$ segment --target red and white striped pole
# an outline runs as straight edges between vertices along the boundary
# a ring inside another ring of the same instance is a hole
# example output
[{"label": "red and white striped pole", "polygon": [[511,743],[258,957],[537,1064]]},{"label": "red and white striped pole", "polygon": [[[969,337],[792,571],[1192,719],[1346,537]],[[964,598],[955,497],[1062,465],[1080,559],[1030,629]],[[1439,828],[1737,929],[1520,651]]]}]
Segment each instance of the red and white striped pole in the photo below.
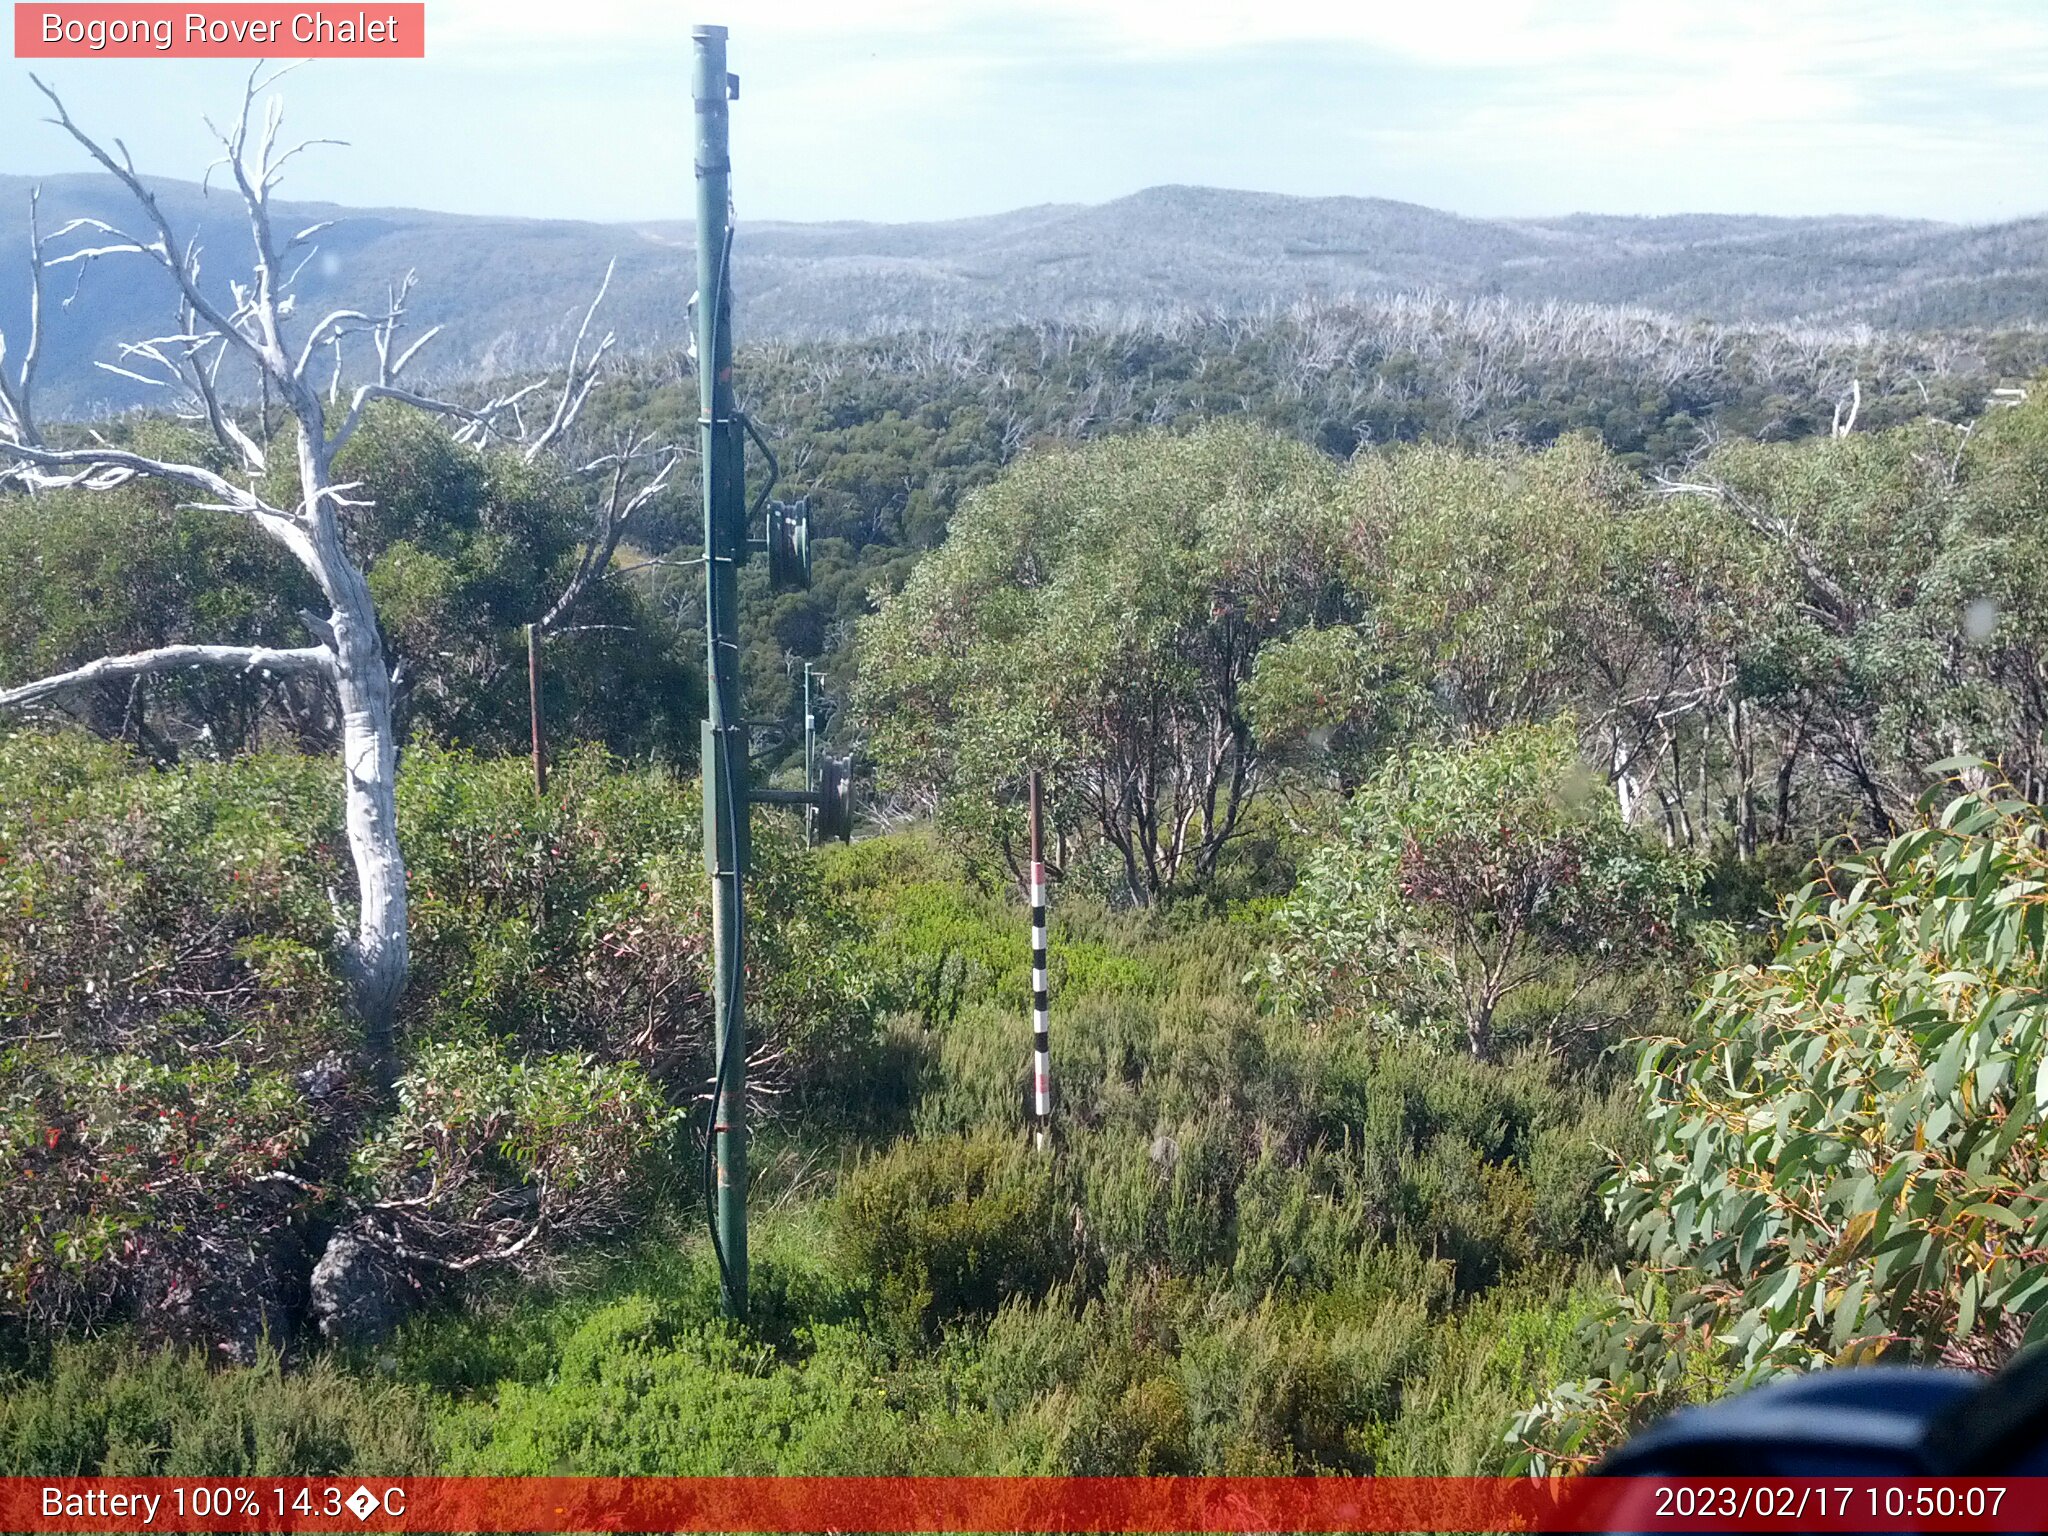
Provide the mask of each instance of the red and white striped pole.
[{"label": "red and white striped pole", "polygon": [[1034,768],[1029,775],[1029,831],[1033,1014],[1033,1109],[1035,1146],[1044,1148],[1049,1132],[1051,1108],[1051,1074],[1049,1044],[1048,942],[1047,930],[1047,886],[1042,844],[1042,790],[1040,773]]}]

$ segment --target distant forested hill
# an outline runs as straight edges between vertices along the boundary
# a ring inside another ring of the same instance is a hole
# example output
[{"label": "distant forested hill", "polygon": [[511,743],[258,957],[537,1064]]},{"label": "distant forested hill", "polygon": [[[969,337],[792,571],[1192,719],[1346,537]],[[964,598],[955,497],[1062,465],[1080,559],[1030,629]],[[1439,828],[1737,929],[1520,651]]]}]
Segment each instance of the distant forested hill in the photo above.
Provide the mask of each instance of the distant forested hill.
[{"label": "distant forested hill", "polygon": [[[1214,313],[1256,312],[1306,299],[1414,293],[1629,306],[1724,323],[1793,322],[1916,330],[2027,326],[2048,318],[2048,218],[1975,228],[1880,218],[1775,219],[1727,216],[1479,220],[1378,198],[1304,198],[1194,187],[1158,187],[1100,206],[1049,206],[972,219],[915,225],[747,223],[737,242],[741,332],[754,339],[1113,317],[1178,308]],[[633,350],[654,353],[678,343],[691,279],[691,228],[684,222],[611,225],[278,203],[277,222],[287,231],[334,219],[299,280],[306,307],[374,302],[408,268],[420,274],[415,316],[448,327],[432,356],[443,376],[502,376],[554,356],[610,259],[620,262],[608,315]],[[135,403],[133,387],[92,364],[117,360],[116,342],[159,333],[165,310],[156,282],[131,258],[100,263],[83,278],[91,302],[53,311],[45,388],[47,407],[76,411]],[[175,229],[198,231],[220,282],[239,265],[246,239],[231,201],[185,182],[155,184]],[[28,178],[0,177],[0,327],[18,335],[24,317]],[[106,177],[67,174],[43,180],[43,228],[85,215],[128,225],[134,213]],[[54,298],[72,291],[68,268]]]}]

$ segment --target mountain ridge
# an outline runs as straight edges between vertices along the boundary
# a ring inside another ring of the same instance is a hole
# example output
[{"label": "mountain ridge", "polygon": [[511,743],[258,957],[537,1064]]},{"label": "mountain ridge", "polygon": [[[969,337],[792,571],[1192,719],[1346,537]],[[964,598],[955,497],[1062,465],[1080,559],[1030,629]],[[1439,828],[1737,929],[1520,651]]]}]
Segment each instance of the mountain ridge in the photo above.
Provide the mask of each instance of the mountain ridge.
[{"label": "mountain ridge", "polygon": [[[1052,203],[940,222],[743,221],[735,234],[738,324],[746,339],[799,338],[901,327],[975,327],[1165,308],[1248,312],[1301,301],[1425,291],[1452,297],[1624,306],[1724,324],[1867,325],[1898,329],[2031,326],[2048,319],[2048,216],[1969,226],[1873,215],[1584,214],[1490,220],[1372,196],[1319,197],[1167,184],[1100,204]],[[606,317],[631,351],[679,346],[694,272],[693,228],[683,219],[601,223],[292,200],[273,205],[283,230],[337,218],[300,278],[306,308],[378,304],[387,284],[416,269],[415,321],[446,326],[431,365],[444,378],[513,371],[548,360],[572,332],[609,261],[618,260]],[[148,395],[94,365],[116,360],[118,342],[160,333],[169,306],[167,278],[133,257],[104,259],[83,275],[77,302],[51,306],[45,405],[72,412],[137,404]],[[134,211],[111,176],[74,172],[44,179],[0,175],[0,329],[18,337],[26,321],[27,191],[41,184],[45,231],[79,216],[133,224]],[[207,281],[223,291],[249,240],[235,198],[185,181],[150,180],[175,231],[200,235]]]}]

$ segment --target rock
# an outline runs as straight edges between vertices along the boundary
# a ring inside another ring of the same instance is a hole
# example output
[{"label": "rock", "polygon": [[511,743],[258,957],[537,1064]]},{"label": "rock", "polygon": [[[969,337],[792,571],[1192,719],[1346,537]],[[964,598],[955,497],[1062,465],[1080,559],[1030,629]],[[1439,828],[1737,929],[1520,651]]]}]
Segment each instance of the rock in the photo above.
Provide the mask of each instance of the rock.
[{"label": "rock", "polygon": [[174,1240],[147,1240],[141,1253],[137,1332],[146,1346],[201,1350],[219,1365],[254,1365],[266,1342],[276,1351],[288,1345],[292,1331],[287,1266],[278,1252],[261,1250],[247,1241],[185,1242]]},{"label": "rock", "polygon": [[297,1074],[297,1080],[302,1091],[309,1099],[318,1102],[328,1099],[345,1086],[347,1079],[346,1065],[339,1054],[330,1053]]},{"label": "rock", "polygon": [[388,1338],[408,1309],[415,1288],[393,1257],[359,1232],[345,1230],[334,1233],[310,1276],[310,1311],[323,1338],[341,1346],[373,1346]]}]

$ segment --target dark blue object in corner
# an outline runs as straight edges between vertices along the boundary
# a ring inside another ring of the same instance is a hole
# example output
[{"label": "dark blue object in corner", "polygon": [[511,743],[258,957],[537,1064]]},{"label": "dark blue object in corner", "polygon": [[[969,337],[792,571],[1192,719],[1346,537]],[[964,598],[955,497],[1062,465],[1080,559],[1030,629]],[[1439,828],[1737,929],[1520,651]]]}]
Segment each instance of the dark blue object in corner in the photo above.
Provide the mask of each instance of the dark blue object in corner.
[{"label": "dark blue object in corner", "polygon": [[1959,1370],[1874,1366],[1817,1373],[1768,1385],[1713,1404],[1681,1410],[1647,1430],[1599,1464],[1597,1475],[1687,1477],[1924,1476],[1942,1473],[1930,1458],[1929,1431],[1986,1387],[1985,1379]]}]

